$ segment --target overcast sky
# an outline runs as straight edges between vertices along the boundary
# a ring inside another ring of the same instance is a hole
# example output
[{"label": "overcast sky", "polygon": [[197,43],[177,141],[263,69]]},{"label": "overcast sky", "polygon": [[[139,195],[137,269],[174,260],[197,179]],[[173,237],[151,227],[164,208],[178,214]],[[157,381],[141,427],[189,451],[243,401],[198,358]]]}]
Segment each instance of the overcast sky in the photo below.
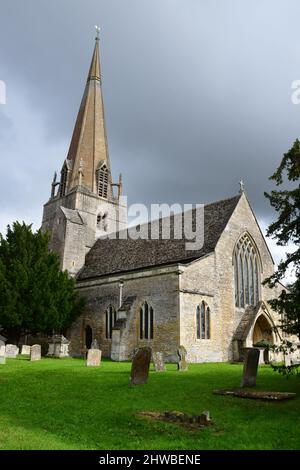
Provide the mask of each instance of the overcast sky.
[{"label": "overcast sky", "polygon": [[[0,232],[9,223],[17,219],[40,225],[43,205],[49,197],[51,180],[55,170],[59,170],[66,155],[83,90],[94,44],[94,24],[101,25],[101,58],[104,98],[111,160],[114,179],[122,171],[128,202],[163,202],[202,203],[232,196],[238,192],[240,178],[244,180],[247,193],[258,218],[264,228],[272,218],[272,212],[262,192],[271,187],[268,178],[278,166],[282,156],[300,134],[300,107],[291,102],[291,83],[300,78],[300,0],[25,0],[0,0],[0,79],[6,83],[7,103],[0,105],[0,157],[1,161],[0,208]],[[281,252],[271,244],[276,260]]]}]

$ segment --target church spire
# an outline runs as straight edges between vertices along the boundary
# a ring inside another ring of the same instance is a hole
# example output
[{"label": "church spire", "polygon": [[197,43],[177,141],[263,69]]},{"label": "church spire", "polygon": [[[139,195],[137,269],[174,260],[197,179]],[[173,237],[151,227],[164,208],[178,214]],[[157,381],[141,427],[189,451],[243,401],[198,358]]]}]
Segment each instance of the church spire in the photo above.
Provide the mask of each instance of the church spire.
[{"label": "church spire", "polygon": [[[96,28],[97,34],[91,63],[84,92],[73,133],[67,157],[69,172],[67,180],[67,192],[77,186],[81,185],[98,195],[98,185],[97,176],[101,167],[106,169],[108,187],[107,196],[112,195],[110,164],[105,124],[104,110],[101,83],[101,74],[99,52],[99,28]],[[84,166],[84,175],[81,170]]]}]

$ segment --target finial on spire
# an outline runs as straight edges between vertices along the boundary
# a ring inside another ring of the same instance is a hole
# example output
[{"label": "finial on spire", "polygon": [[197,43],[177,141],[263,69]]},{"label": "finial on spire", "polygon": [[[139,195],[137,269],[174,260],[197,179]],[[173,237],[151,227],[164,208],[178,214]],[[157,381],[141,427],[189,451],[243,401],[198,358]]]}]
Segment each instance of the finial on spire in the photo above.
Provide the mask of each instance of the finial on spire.
[{"label": "finial on spire", "polygon": [[99,40],[100,30],[101,28],[99,26],[95,25],[96,33],[96,38],[94,39]]},{"label": "finial on spire", "polygon": [[241,179],[239,183],[240,187],[240,193],[243,193],[245,190],[245,186],[243,180]]}]

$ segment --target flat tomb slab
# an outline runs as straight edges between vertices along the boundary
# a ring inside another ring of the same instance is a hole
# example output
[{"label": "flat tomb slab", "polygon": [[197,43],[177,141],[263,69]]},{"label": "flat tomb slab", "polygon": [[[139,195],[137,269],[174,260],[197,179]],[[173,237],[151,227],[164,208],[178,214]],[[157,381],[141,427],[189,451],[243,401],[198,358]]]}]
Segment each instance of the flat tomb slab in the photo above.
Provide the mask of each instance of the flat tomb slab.
[{"label": "flat tomb slab", "polygon": [[214,390],[213,393],[218,395],[233,396],[244,398],[257,399],[272,401],[280,401],[295,398],[296,393],[281,392],[263,391],[256,391],[252,390],[250,391],[238,389],[222,389],[220,390]]}]

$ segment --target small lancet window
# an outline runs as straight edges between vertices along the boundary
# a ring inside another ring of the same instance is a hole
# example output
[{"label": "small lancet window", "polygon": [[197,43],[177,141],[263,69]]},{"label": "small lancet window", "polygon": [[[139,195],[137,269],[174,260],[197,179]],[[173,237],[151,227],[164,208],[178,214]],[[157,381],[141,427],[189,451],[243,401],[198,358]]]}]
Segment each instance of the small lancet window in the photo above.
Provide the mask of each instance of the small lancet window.
[{"label": "small lancet window", "polygon": [[154,315],[153,308],[146,303],[145,301],[140,310],[140,339],[143,340],[152,340],[153,338],[153,331]]},{"label": "small lancet window", "polygon": [[111,339],[112,337],[112,329],[116,322],[116,311],[114,307],[110,305],[106,311],[106,337],[107,339]]},{"label": "small lancet window", "polygon": [[202,301],[200,305],[197,307],[196,312],[196,335],[197,339],[210,339],[210,309],[204,301]]},{"label": "small lancet window", "polygon": [[109,197],[108,196],[108,169],[106,165],[104,163],[97,171],[97,192],[98,196],[105,198]]}]

